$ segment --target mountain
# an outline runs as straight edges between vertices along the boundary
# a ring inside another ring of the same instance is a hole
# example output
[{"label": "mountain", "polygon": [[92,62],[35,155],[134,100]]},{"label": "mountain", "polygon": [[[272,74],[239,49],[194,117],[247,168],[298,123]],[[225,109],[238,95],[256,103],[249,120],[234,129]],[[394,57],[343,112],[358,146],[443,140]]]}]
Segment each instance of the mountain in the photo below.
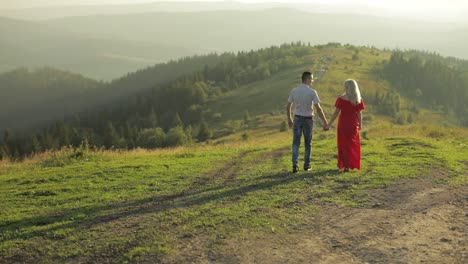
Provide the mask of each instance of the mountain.
[{"label": "mountain", "polygon": [[34,71],[30,71],[23,68],[0,74],[0,91],[2,95],[0,99],[0,132],[7,128],[30,128],[37,127],[47,122],[62,118],[71,113],[75,113],[81,109],[85,105],[89,105],[93,98],[86,98],[84,94],[103,88],[103,84],[94,80],[86,78],[80,75],[50,68],[41,68]]},{"label": "mountain", "polygon": [[61,3],[61,5],[48,5],[32,7],[22,7],[21,3],[16,3],[17,8],[6,8],[0,9],[0,16],[18,19],[37,20],[47,20],[68,17],[80,17],[96,15],[103,15],[108,16],[112,15],[137,14],[152,12],[177,13],[236,10],[241,11],[257,11],[274,8],[279,8],[292,7],[305,10],[312,10],[315,12],[325,12],[329,13],[338,12],[343,12],[348,7],[339,8],[323,4],[314,4],[312,8],[305,8],[305,4],[282,3],[278,2],[251,3],[247,4],[236,1],[213,1],[209,2],[203,1],[157,1],[150,3],[115,4],[107,5],[78,5],[71,3]]},{"label": "mountain", "polygon": [[91,36],[84,34],[77,34],[51,28],[49,25],[32,22],[0,18],[0,48],[2,52],[0,56],[0,71],[7,71],[19,67],[35,67],[48,66],[78,73],[95,79],[110,80],[145,67],[195,53],[194,51],[175,45],[166,45],[153,42],[122,40],[115,37],[102,37],[98,35]]},{"label": "mountain", "polygon": [[25,8],[14,8],[0,9],[0,16],[6,16],[11,18],[35,20],[45,20],[64,17],[80,16],[99,15],[134,14],[152,12],[191,12],[210,11],[231,9],[246,10],[262,9],[277,6],[280,4],[259,4],[247,5],[234,1],[208,2],[185,1],[171,2],[158,1],[158,2],[149,3],[102,5],[79,5],[67,4],[63,5],[41,6]]},{"label": "mountain", "polygon": [[293,9],[276,8],[276,9],[250,11],[234,10],[171,13],[167,12],[150,12],[134,14],[79,16],[33,22],[16,20],[4,18],[0,20],[0,47],[2,51],[0,58],[0,70],[5,71],[20,67],[50,66],[79,73],[88,77],[101,80],[110,80],[153,64],[196,54],[257,49],[262,47],[300,40],[314,44],[337,42],[386,48],[414,49],[432,51],[448,56],[468,58],[467,47],[468,41],[463,35],[468,29],[467,24],[451,22],[431,22],[416,20],[386,18],[366,15],[304,12]]},{"label": "mountain", "polygon": [[69,118],[86,110],[93,111],[97,108],[101,108],[127,97],[147,90],[156,85],[162,85],[179,77],[202,69],[207,66],[221,62],[232,56],[228,54],[222,55],[195,56],[152,66],[122,76],[110,82],[99,82],[85,77],[79,74],[69,72],[48,67],[42,67],[33,70],[22,68],[0,74],[0,123],[0,132],[7,128],[18,130],[22,130],[41,127],[51,121],[59,119]]},{"label": "mountain", "polygon": [[378,3],[335,1],[325,1],[279,2],[246,3],[233,0],[215,1],[155,1],[147,3],[140,3],[136,2],[124,4],[114,2],[106,5],[94,4],[85,5],[81,0],[71,0],[64,2],[52,1],[48,3],[43,0],[33,5],[27,0],[9,0],[14,3],[4,3],[0,8],[0,16],[19,19],[36,20],[45,20],[57,18],[78,16],[132,14],[152,12],[169,12],[173,13],[232,10],[247,11],[257,11],[275,8],[290,8],[311,13],[369,15],[391,18],[408,19],[443,22],[468,22],[465,14],[468,9],[468,4],[455,0],[446,1],[442,7],[440,3],[426,3],[417,7],[412,3],[408,3],[402,8],[402,2],[389,5]]},{"label": "mountain", "polygon": [[98,15],[82,17],[72,17],[49,20],[42,23],[49,27],[69,32],[112,38],[118,38],[133,41],[156,42],[167,45],[181,45],[203,51],[231,51],[256,49],[271,45],[278,45],[285,42],[299,40],[316,44],[330,42],[350,43],[356,45],[370,45],[382,48],[391,48],[414,49],[434,51],[447,55],[463,58],[468,58],[468,53],[464,47],[468,45],[467,40],[463,37],[468,28],[468,24],[449,22],[431,22],[413,19],[399,19],[346,13],[340,14],[333,13],[329,14],[304,12],[293,9],[276,8],[259,11],[241,11],[237,10],[175,13],[159,12],[102,16]]}]

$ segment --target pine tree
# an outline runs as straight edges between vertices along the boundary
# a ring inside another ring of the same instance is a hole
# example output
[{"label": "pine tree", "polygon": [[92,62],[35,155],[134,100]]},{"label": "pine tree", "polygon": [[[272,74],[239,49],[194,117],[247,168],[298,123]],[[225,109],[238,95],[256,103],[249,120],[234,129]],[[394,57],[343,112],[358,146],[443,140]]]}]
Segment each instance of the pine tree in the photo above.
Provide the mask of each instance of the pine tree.
[{"label": "pine tree", "polygon": [[42,149],[39,139],[38,141],[38,137],[35,135],[34,134],[31,140],[31,151],[34,153],[38,153],[42,151]]},{"label": "pine tree", "polygon": [[106,148],[110,148],[117,145],[119,138],[115,129],[111,121],[108,121],[107,124],[104,135],[103,141],[104,145]]},{"label": "pine tree", "polygon": [[187,137],[182,127],[181,126],[177,126],[177,127],[172,128],[168,131],[167,136],[167,145],[170,146],[180,146],[185,145],[189,142],[188,141]]},{"label": "pine tree", "polygon": [[147,128],[149,129],[144,129],[138,134],[138,138],[137,142],[138,146],[152,149],[164,147],[166,144],[166,135],[162,129],[160,128]]},{"label": "pine tree", "polygon": [[73,127],[71,130],[71,145],[75,147],[79,147],[81,145],[82,141],[82,137],[80,129],[76,127]]},{"label": "pine tree", "polygon": [[71,123],[74,128],[80,128],[81,126],[81,120],[79,116],[78,115],[74,115],[72,121],[72,123]]},{"label": "pine tree", "polygon": [[89,146],[95,146],[97,145],[95,133],[93,128],[88,128],[86,131],[85,141],[88,142]]},{"label": "pine tree", "polygon": [[187,137],[187,143],[193,143],[193,129],[191,125],[188,125],[185,129],[185,133]]},{"label": "pine tree", "polygon": [[183,127],[183,123],[180,117],[179,113],[176,112],[174,116],[174,118],[172,122],[172,127]]},{"label": "pine tree", "polygon": [[12,153],[11,153],[9,145],[11,140],[12,134],[11,136],[11,132],[9,129],[5,129],[4,131],[3,140],[2,149],[2,153],[3,157],[10,157]]},{"label": "pine tree", "polygon": [[67,130],[63,121],[61,120],[60,120],[56,122],[55,129],[55,137],[58,141],[58,145],[59,149],[61,147],[70,145],[70,140],[68,135]]},{"label": "pine tree", "polygon": [[244,113],[244,120],[245,124],[248,124],[250,122],[251,118],[248,110],[247,109]]},{"label": "pine tree", "polygon": [[212,136],[212,132],[208,127],[208,125],[204,120],[200,125],[199,133],[198,134],[197,139],[202,142],[203,141],[205,141],[211,138]]},{"label": "pine tree", "polygon": [[156,128],[158,124],[157,116],[155,112],[153,107],[152,106],[151,111],[149,118],[149,121],[151,128]]}]

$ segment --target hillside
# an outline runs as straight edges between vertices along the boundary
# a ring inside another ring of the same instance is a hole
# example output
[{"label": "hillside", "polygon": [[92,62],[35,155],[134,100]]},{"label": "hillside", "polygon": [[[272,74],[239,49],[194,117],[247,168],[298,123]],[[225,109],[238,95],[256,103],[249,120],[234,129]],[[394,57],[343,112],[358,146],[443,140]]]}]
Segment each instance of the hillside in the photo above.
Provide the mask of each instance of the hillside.
[{"label": "hillside", "polygon": [[160,64],[153,65],[125,75],[110,82],[99,82],[81,75],[48,67],[33,69],[20,68],[15,70],[0,74],[0,93],[4,96],[0,97],[0,130],[1,134],[6,128],[20,131],[41,128],[53,121],[60,119],[68,119],[86,111],[93,111],[97,109],[104,109],[104,107],[124,98],[146,91],[156,85],[161,85],[179,77],[227,59],[230,55],[226,54],[222,55],[211,54],[203,56],[195,56]]},{"label": "hillside", "polygon": [[160,44],[155,38],[148,42],[143,41],[123,40],[117,37],[105,37],[101,35],[88,34],[84,32],[80,34],[70,33],[41,23],[9,19],[0,17],[0,45],[1,55],[0,72],[8,71],[20,67],[27,67],[31,68],[47,66],[78,73],[95,79],[108,81],[136,70],[173,59],[195,54],[195,51],[181,46]]},{"label": "hillside", "polygon": [[256,128],[249,130],[249,137],[243,140],[240,132],[213,142],[219,144],[150,151],[138,150],[126,152],[92,151],[85,148],[45,154],[21,163],[0,162],[0,201],[8,201],[0,203],[0,262],[87,262],[216,263],[261,262],[272,263],[314,261],[329,263],[351,263],[374,262],[384,263],[422,261],[463,263],[466,258],[464,247],[468,231],[465,224],[467,181],[468,134],[466,129],[452,129],[416,125],[396,126],[384,120],[375,119],[365,123],[365,138],[362,142],[362,171],[339,174],[336,168],[335,132],[314,131],[312,172],[290,173],[290,133],[278,131],[284,116],[261,115]]},{"label": "hillside", "polygon": [[0,74],[0,92],[2,95],[0,99],[0,132],[7,128],[16,129],[29,129],[41,126],[45,123],[60,119],[82,110],[85,105],[91,105],[96,102],[91,98],[87,98],[86,94],[94,93],[105,86],[101,83],[84,77],[80,75],[54,69],[50,68],[41,68],[34,71],[30,71],[24,68],[20,68],[6,73]]},{"label": "hillside", "polygon": [[[343,93],[343,81],[349,78],[355,79],[358,83],[367,106],[367,118],[382,118],[396,122],[407,123],[407,119],[417,124],[436,124],[451,127],[461,123],[446,113],[435,110],[437,104],[418,103],[417,98],[410,98],[400,94],[389,78],[382,75],[382,71],[393,53],[373,48],[330,44],[314,47],[306,57],[303,65],[286,70],[272,76],[267,80],[252,83],[226,93],[223,97],[208,102],[206,108],[211,114],[220,113],[224,120],[242,120],[246,110],[253,116],[270,113],[275,114],[284,113],[288,95],[291,89],[298,86],[300,74],[305,70],[310,70],[319,78],[313,85],[318,93],[327,116],[333,113],[336,98]],[[376,105],[375,98],[376,94],[384,95],[388,94],[399,98],[394,102],[383,102]],[[384,106],[391,106],[386,103],[393,104],[398,108],[398,112],[385,111]],[[458,93],[459,97],[464,99],[464,94],[468,89],[465,82]],[[440,93],[446,93],[450,88],[446,85],[440,89]],[[223,121],[212,118],[213,122],[222,127]],[[416,90],[418,86],[406,87],[408,92]],[[414,78],[427,79],[415,73]],[[460,65],[464,65],[465,60],[461,60]],[[445,59],[439,58],[439,63]],[[450,60],[444,63],[451,64]],[[439,76],[437,72],[434,76]]]},{"label": "hillside", "polygon": [[359,47],[335,43],[313,46],[298,42],[253,51],[188,58],[175,63],[164,64],[131,74],[100,89],[85,94],[80,98],[92,98],[95,103],[82,107],[82,111],[42,126],[40,130],[32,129],[24,135],[8,130],[4,133],[1,156],[19,160],[26,155],[71,145],[77,148],[83,142],[99,147],[123,149],[146,148],[159,148],[190,144],[218,138],[249,127],[255,127],[257,122],[256,116],[262,114],[284,114],[284,105],[290,90],[299,83],[298,76],[305,70],[313,70],[318,80],[314,86],[318,91],[327,115],[331,115],[336,97],[342,93],[342,82],[349,77],[358,80],[367,107],[366,120],[383,119],[400,125],[409,124],[436,124],[451,127],[467,125],[465,100],[468,80],[458,72],[464,68],[465,61],[439,57],[426,53],[415,54],[411,52],[403,53],[399,51],[390,52],[367,47]]}]

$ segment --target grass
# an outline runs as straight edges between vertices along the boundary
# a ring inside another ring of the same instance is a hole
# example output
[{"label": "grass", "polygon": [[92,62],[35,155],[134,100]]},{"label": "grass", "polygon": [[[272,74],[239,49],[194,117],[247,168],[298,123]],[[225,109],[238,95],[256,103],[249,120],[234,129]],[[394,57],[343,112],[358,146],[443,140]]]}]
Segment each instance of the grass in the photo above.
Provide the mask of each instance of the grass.
[{"label": "grass", "polygon": [[165,258],[181,254],[187,246],[199,241],[199,250],[213,252],[223,247],[225,241],[238,237],[248,237],[268,233],[285,233],[300,227],[309,218],[318,212],[324,203],[340,206],[367,206],[369,189],[383,187],[400,178],[425,175],[435,168],[448,174],[440,184],[467,184],[466,163],[468,141],[461,130],[439,129],[444,137],[431,138],[424,135],[432,130],[420,127],[419,136],[411,133],[410,125],[401,127],[400,135],[379,136],[381,130],[386,130],[387,123],[376,121],[369,125],[368,140],[362,140],[362,171],[342,174],[336,171],[335,132],[323,132],[316,126],[313,145],[313,173],[290,174],[290,132],[279,132],[280,116],[265,116],[262,123],[254,130],[249,131],[249,139],[243,140],[240,132],[218,144],[157,151],[111,152],[102,151],[92,152],[80,158],[68,151],[27,162],[3,164],[0,168],[0,262],[85,262],[89,261],[110,262],[131,262]]}]

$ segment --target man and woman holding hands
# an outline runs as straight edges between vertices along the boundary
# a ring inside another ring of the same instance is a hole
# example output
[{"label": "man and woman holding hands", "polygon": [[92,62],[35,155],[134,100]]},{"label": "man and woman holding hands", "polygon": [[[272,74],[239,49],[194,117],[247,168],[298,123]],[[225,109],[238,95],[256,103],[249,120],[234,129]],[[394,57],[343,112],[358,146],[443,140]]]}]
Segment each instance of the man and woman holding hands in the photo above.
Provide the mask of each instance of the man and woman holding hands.
[{"label": "man and woman holding hands", "polygon": [[[355,80],[349,79],[344,82],[344,93],[336,99],[335,106],[335,111],[329,122],[327,121],[320,104],[320,100],[316,91],[311,88],[313,81],[312,73],[307,71],[302,74],[302,84],[292,90],[288,98],[287,111],[287,116],[289,125],[293,132],[292,157],[293,173],[298,172],[299,168],[298,164],[299,160],[299,150],[302,134],[304,137],[305,148],[303,169],[307,171],[311,170],[310,158],[311,156],[311,151],[314,108],[322,121],[324,131],[328,131],[338,116],[337,136],[338,154],[338,169],[346,172],[352,169],[360,169],[360,134],[359,132],[362,128],[362,111],[365,107],[361,97],[358,85]],[[295,108],[294,116],[291,115],[291,110],[293,104]]]}]

